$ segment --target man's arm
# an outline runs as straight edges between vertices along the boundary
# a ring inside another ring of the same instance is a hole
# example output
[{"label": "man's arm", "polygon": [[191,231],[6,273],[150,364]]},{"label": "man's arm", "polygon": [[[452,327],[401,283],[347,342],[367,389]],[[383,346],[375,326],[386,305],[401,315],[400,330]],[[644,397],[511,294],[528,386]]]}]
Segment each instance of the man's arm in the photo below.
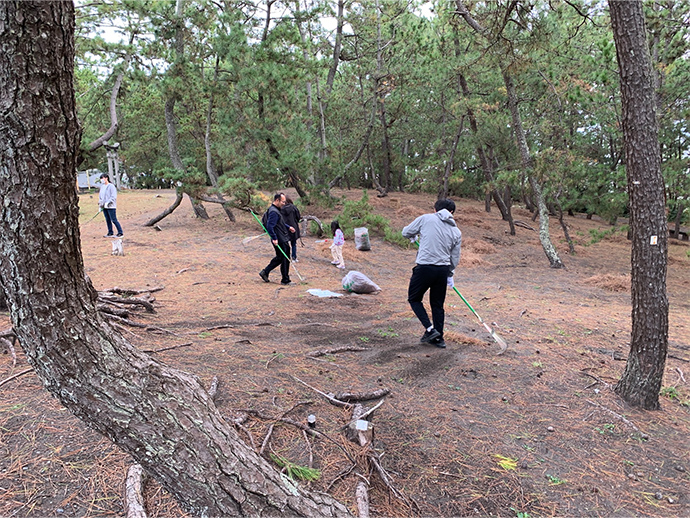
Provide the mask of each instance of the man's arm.
[{"label": "man's arm", "polygon": [[266,229],[272,241],[277,241],[277,236],[275,232],[275,227],[279,220],[279,215],[273,210],[269,210],[268,212],[266,224]]},{"label": "man's arm", "polygon": [[455,269],[459,263],[460,258],[461,254],[461,241],[462,239],[461,232],[451,249],[450,258],[451,266],[449,274],[452,278]]},{"label": "man's arm", "polygon": [[421,229],[421,216],[416,218],[413,222],[403,228],[402,233],[403,237],[408,238],[412,238],[416,236],[420,233]]}]

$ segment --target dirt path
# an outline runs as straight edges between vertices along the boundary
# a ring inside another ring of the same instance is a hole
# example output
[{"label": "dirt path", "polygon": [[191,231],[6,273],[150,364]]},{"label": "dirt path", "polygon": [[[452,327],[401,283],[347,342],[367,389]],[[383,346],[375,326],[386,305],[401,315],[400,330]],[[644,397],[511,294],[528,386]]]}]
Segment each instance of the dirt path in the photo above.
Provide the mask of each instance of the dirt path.
[{"label": "dirt path", "polygon": [[[346,268],[363,272],[383,288],[379,294],[323,299],[305,293],[311,287],[341,292],[342,271],[332,267],[329,249],[312,236],[304,237],[297,266],[307,282],[282,288],[275,273],[267,285],[257,275],[273,254],[264,238],[242,246],[242,238],[259,233],[251,216],[239,213],[237,224],[229,224],[217,207],[209,207],[211,221],[194,220],[187,201],[155,231],[140,225],[171,203],[175,195],[166,191],[122,192],[117,211],[125,232],[125,257],[111,256],[102,220],[82,225],[82,241],[86,270],[97,289],[158,287],[155,316],[137,315],[138,320],[171,331],[167,335],[132,329],[125,334],[142,350],[190,344],[155,354],[164,363],[195,373],[206,384],[219,377],[218,407],[230,418],[249,408],[277,417],[296,406],[288,416],[302,422],[313,412],[319,428],[356,457],[357,449],[341,437],[348,414],[295,380],[294,376],[325,392],[368,391],[386,387],[392,391],[374,417],[376,447],[407,503],[394,499],[375,474],[370,474],[372,511],[379,516],[443,515],[560,516],[690,516],[687,434],[690,429],[690,390],[686,381],[690,372],[687,322],[690,315],[688,246],[672,245],[669,269],[670,346],[664,385],[666,392],[660,412],[642,412],[626,407],[609,389],[624,369],[630,331],[629,246],[623,233],[613,233],[594,245],[589,242],[611,228],[595,220],[568,218],[578,254],[567,256],[559,227],[552,221],[552,233],[567,269],[550,270],[535,233],[521,228],[512,238],[496,212],[486,215],[480,202],[461,200],[456,218],[463,233],[463,262],[455,277],[456,285],[473,306],[510,343],[506,354],[496,357],[497,347],[458,297],[448,293],[446,350],[418,344],[423,330],[406,303],[407,282],[415,259],[415,250],[401,250],[373,237],[371,252],[356,252],[350,239],[345,246]],[[84,427],[46,395],[33,373],[0,387],[0,516],[88,516],[120,514],[121,484],[128,462],[124,455]],[[330,492],[352,507],[356,476],[338,477],[350,461],[329,441],[313,441],[308,448],[299,430],[279,425],[271,435],[270,450],[298,464],[308,465],[310,454],[322,477],[309,487]],[[399,194],[370,202],[398,228],[430,209],[430,196]],[[177,503],[152,483],[148,491],[151,516],[181,516]],[[0,356],[0,381],[27,366],[21,354],[15,367],[9,354]],[[259,447],[270,422],[252,417],[246,426]],[[310,351],[354,345],[368,350],[310,357]],[[83,195],[80,201],[84,222],[96,211],[97,195]],[[529,214],[516,208],[516,216],[530,225]],[[334,214],[324,211],[314,214],[328,223]],[[355,200],[362,192],[340,192]]]}]

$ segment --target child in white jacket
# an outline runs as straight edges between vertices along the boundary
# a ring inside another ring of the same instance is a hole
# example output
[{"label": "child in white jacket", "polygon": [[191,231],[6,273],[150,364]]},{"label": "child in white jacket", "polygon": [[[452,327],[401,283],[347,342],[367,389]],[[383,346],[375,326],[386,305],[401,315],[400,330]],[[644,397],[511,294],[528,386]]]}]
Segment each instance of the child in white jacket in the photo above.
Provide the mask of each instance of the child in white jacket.
[{"label": "child in white jacket", "polygon": [[339,225],[338,221],[332,221],[331,225],[331,229],[333,234],[333,243],[330,248],[331,248],[333,259],[332,264],[336,265],[340,269],[345,269],[345,265],[342,253],[342,250],[344,242],[344,235]]}]

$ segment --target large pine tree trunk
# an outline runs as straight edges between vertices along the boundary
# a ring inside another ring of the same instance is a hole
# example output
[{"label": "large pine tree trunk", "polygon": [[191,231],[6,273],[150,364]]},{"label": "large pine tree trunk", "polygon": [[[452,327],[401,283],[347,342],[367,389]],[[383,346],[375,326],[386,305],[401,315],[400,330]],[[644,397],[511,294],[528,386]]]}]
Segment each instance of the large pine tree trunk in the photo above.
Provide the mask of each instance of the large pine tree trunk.
[{"label": "large pine tree trunk", "polygon": [[619,67],[622,99],[622,121],[625,143],[626,168],[630,206],[630,224],[632,239],[631,269],[632,329],[630,349],[625,371],[615,390],[629,403],[647,409],[658,409],[660,392],[668,345],[668,302],[666,290],[668,240],[663,178],[661,173],[653,71],[646,38],[646,30],[642,2],[635,0],[618,1],[610,0],[609,5]]},{"label": "large pine tree trunk", "polygon": [[297,489],[240,440],[215,407],[212,400],[195,377],[165,366],[129,344],[95,311],[96,293],[85,277],[80,245],[78,200],[73,182],[80,134],[76,116],[73,84],[74,56],[74,5],[70,2],[25,1],[0,3],[0,112],[0,197],[0,282],[5,289],[14,329],[25,354],[46,388],[80,419],[112,440],[162,483],[190,512],[212,516],[251,515],[348,516],[347,509],[326,495],[306,493]]}]

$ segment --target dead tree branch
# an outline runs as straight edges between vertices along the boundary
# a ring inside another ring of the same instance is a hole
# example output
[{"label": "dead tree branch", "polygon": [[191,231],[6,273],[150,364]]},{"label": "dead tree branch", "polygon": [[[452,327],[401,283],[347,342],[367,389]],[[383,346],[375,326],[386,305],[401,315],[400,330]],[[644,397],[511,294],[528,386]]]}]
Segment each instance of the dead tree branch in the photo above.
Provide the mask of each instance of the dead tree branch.
[{"label": "dead tree branch", "polygon": [[335,354],[341,352],[359,352],[371,350],[369,348],[365,348],[356,346],[343,346],[339,347],[319,350],[308,353],[307,356],[312,357],[318,357],[331,354]]},{"label": "dead tree branch", "polygon": [[128,470],[125,483],[124,505],[126,518],[147,518],[146,510],[144,505],[143,488],[146,478],[146,474],[143,468],[140,464],[133,464]]},{"label": "dead tree branch", "polygon": [[33,371],[33,368],[29,368],[5,379],[5,380],[0,381],[0,387],[13,380],[18,378],[23,375]]}]

